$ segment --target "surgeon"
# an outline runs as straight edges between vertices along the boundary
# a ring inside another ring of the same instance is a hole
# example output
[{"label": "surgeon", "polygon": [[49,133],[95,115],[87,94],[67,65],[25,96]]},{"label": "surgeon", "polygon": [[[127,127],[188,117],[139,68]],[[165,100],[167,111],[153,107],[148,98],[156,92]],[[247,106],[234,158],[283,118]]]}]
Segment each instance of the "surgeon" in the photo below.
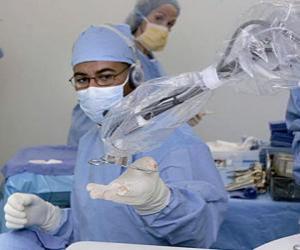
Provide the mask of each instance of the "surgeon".
[{"label": "surgeon", "polygon": [[[131,31],[135,38],[136,45],[139,51],[139,55],[145,76],[145,80],[161,77],[166,75],[164,69],[152,53],[161,51],[166,47],[170,33],[178,18],[180,13],[180,6],[177,0],[137,0],[137,1],[133,10],[126,19],[126,23],[131,27]],[[193,127],[199,124],[199,123],[207,113],[203,112],[200,112],[188,121],[188,124]]]},{"label": "surgeon", "polygon": [[[179,15],[180,11],[180,7],[177,0],[138,0],[133,10],[126,19],[126,23],[130,26],[137,48],[137,53],[136,57],[138,57],[140,66],[144,73],[144,81],[164,76],[166,75],[164,70],[159,61],[154,56],[153,52],[162,51],[165,47],[167,43],[169,34]],[[71,126],[69,131],[68,140],[68,145],[77,146],[80,138],[83,135],[94,125],[91,119],[85,115],[84,111],[81,109],[79,103],[73,109]]]},{"label": "surgeon", "polygon": [[157,52],[161,51],[166,47],[170,33],[177,20],[180,13],[180,7],[177,0],[137,0],[133,10],[129,15],[125,21],[130,27],[135,39],[136,45],[139,50],[140,59],[142,63],[146,80],[160,77],[165,75],[165,72],[161,65],[154,56],[153,52]]},{"label": "surgeon", "polygon": [[287,109],[286,114],[286,118],[287,128],[294,133],[294,137],[292,147],[294,155],[294,176],[297,183],[300,184],[300,88],[296,88],[292,90],[291,90]]},{"label": "surgeon", "polygon": [[69,244],[79,241],[96,241],[144,244],[170,246],[209,247],[215,240],[226,209],[227,197],[224,187],[207,146],[194,134],[189,126],[185,125],[177,129],[156,149],[134,155],[129,167],[125,168],[117,165],[103,164],[98,167],[90,165],[88,160],[97,159],[104,154],[101,138],[101,124],[105,117],[106,111],[135,89],[130,79],[135,69],[135,59],[133,51],[115,29],[127,37],[131,36],[129,27],[125,25],[117,25],[112,27],[102,26],[89,28],[81,34],[73,46],[72,63],[74,73],[71,80],[78,97],[79,104],[94,125],[80,140],[71,201],[71,209],[61,209],[32,194],[16,193],[10,196],[5,206],[6,226],[14,231],[0,235],[1,250],[38,249],[63,249]]}]

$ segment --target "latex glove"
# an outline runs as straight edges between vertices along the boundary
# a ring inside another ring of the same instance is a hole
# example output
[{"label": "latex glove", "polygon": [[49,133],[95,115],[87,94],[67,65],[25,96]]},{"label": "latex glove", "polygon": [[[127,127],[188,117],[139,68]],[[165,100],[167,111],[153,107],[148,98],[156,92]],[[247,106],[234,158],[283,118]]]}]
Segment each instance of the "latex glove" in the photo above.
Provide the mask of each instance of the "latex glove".
[{"label": "latex glove", "polygon": [[18,193],[14,193],[9,197],[5,206],[4,206],[6,225],[7,228],[12,229],[19,229],[35,225],[41,228],[46,231],[52,231],[56,229],[59,225],[61,218],[61,209],[45,201],[37,196],[32,194]]},{"label": "latex glove", "polygon": [[161,178],[160,178],[157,164],[153,158],[145,157],[136,161],[119,177],[108,185],[103,185],[92,183],[87,184],[87,189],[90,193],[91,199],[103,199],[134,206],[138,213],[142,215],[150,214],[158,212],[168,205],[170,197],[170,191]]}]

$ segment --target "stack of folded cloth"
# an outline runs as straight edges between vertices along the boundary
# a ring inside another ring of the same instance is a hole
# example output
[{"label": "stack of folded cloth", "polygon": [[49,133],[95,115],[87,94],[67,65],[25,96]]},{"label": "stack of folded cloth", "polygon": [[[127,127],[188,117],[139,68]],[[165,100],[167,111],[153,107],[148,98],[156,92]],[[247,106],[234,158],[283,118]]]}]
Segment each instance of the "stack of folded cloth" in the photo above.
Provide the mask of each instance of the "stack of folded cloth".
[{"label": "stack of folded cloth", "polygon": [[290,148],[292,145],[293,140],[294,136],[292,133],[293,132],[288,131],[286,124],[284,121],[279,121],[277,122],[270,122],[269,125],[271,135],[270,139],[270,143],[272,147],[286,147]]}]

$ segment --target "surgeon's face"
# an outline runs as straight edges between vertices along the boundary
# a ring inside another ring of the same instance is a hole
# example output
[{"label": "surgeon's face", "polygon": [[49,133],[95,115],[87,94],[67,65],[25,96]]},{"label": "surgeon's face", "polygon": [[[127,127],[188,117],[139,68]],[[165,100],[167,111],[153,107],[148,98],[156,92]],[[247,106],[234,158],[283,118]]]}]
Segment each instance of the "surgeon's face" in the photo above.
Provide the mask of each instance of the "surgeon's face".
[{"label": "surgeon's face", "polygon": [[[126,80],[128,76],[130,69],[130,65],[123,63],[119,62],[99,61],[93,61],[91,62],[86,62],[75,65],[73,69],[74,73],[72,80],[74,86],[77,91],[91,87],[108,87],[115,86],[123,84]],[[124,93],[127,94],[133,90],[130,88],[130,84],[126,83],[124,87]]]},{"label": "surgeon's face", "polygon": [[[148,20],[152,23],[153,23],[167,27],[170,32],[172,28],[175,24],[178,16],[178,12],[176,8],[171,4],[163,4],[158,8],[152,11],[147,17]],[[146,24],[146,22],[144,21],[141,26],[142,29],[144,29]]]}]

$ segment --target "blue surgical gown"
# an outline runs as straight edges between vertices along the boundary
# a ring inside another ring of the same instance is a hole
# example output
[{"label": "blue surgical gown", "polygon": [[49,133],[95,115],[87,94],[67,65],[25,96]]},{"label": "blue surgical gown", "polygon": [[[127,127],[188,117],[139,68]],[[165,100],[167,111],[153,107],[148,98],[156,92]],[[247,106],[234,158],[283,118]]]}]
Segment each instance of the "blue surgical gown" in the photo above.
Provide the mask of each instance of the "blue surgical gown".
[{"label": "blue surgical gown", "polygon": [[[71,125],[68,136],[68,145],[74,146],[78,146],[79,139],[94,125],[90,118],[87,117],[80,107],[79,104],[75,104],[77,105],[73,108],[72,116]],[[143,54],[142,52],[138,51],[138,56],[140,60],[143,69],[144,75],[144,80],[146,81],[166,75],[160,63],[153,57],[149,57]]]},{"label": "blue surgical gown", "polygon": [[[120,176],[126,169],[117,166],[105,165],[98,167],[89,165],[88,161],[103,155],[103,145],[100,139],[99,129],[95,127],[82,137],[80,141],[77,162],[74,177],[74,182],[71,200],[71,208],[62,210],[63,216],[59,228],[50,234],[34,229],[17,231],[0,235],[0,242],[1,250],[38,249],[64,249],[66,245],[78,241],[94,241],[162,245],[197,247],[209,247],[216,239],[218,230],[223,218],[227,202],[227,194],[219,174],[215,166],[208,147],[204,144],[187,124],[175,130],[161,146],[151,151],[137,154],[133,156],[133,160],[146,156],[151,156],[159,163],[160,175],[171,191],[171,197],[168,206],[155,214],[140,216],[132,206],[101,200],[93,200],[89,196],[85,186],[90,182],[107,184]],[[32,239],[28,248],[24,248],[24,241],[28,242],[28,238]]]},{"label": "blue surgical gown", "polygon": [[294,138],[292,146],[294,155],[294,176],[297,183],[300,184],[300,88],[296,88],[296,89],[291,90],[286,115],[286,120],[287,126],[289,130],[293,131],[294,135]]}]

